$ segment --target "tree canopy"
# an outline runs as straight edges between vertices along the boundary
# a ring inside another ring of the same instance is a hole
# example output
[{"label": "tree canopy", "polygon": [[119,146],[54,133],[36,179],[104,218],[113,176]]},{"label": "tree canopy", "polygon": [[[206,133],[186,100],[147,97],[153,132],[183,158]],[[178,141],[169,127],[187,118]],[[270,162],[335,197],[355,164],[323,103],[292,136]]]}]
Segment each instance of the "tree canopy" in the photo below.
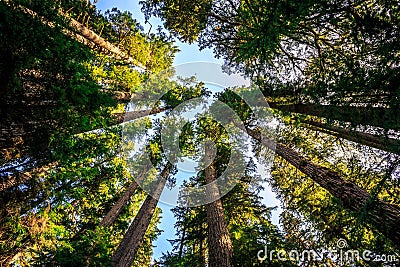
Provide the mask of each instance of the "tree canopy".
[{"label": "tree canopy", "polygon": [[[42,1],[34,0],[5,0],[0,4],[0,266],[191,266],[195,267],[268,266],[386,266],[399,261],[400,245],[400,75],[400,4],[394,0],[362,0],[344,1],[308,0],[300,2],[291,0],[195,0],[191,1],[147,0],[140,2],[146,21],[155,16],[162,19],[165,28],[147,32],[132,13],[115,8],[102,12],[87,0]],[[207,82],[191,77],[175,77],[174,58],[179,51],[176,39],[213,50],[215,57],[224,59],[224,72],[238,73],[252,81],[249,87],[223,88],[217,92]],[[303,259],[281,256],[312,249],[318,251],[335,248],[370,252],[369,259],[360,256],[344,262],[333,255]],[[158,206],[162,193],[180,183],[182,190],[172,211],[176,221],[169,229],[161,229],[162,210]],[[153,255],[154,246],[162,231],[174,232],[171,251],[167,251],[157,260]],[[181,181],[179,162],[183,158],[199,162],[194,175]],[[272,217],[278,208],[265,205],[262,195],[266,187],[273,191],[280,203],[278,223]],[[267,103],[272,120],[264,124],[257,124],[261,113],[250,104]],[[189,190],[205,193],[205,205],[194,205]],[[183,123],[180,117],[185,112],[196,113],[191,120]],[[172,151],[164,142],[178,142],[178,151]],[[208,107],[210,112],[199,115],[198,106]],[[255,96],[245,94],[251,88],[261,93]],[[168,125],[182,125],[180,131]],[[266,131],[271,126],[275,133]]]}]

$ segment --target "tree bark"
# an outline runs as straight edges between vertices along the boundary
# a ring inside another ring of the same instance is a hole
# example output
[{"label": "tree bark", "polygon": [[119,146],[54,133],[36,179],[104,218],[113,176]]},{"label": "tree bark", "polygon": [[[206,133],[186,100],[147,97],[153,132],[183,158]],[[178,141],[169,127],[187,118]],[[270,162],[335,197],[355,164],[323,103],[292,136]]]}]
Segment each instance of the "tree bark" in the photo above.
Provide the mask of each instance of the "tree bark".
[{"label": "tree bark", "polygon": [[[108,212],[101,222],[100,221],[99,226],[103,226],[108,227],[112,225],[118,217],[122,210],[126,204],[131,198],[133,194],[136,190],[138,186],[137,182],[136,181],[132,181],[128,188]],[[143,180],[148,170],[149,170],[149,166],[145,166],[142,172],[137,179],[139,183]]]},{"label": "tree bark", "polygon": [[[385,236],[392,241],[394,245],[399,246],[400,242],[400,207],[396,205],[386,203],[381,201],[374,196],[370,195],[368,191],[349,181],[344,180],[339,174],[327,168],[316,164],[307,159],[288,147],[278,143],[276,146],[275,153],[287,161],[333,195],[335,197],[339,199],[344,207],[357,213],[361,212],[365,212],[367,221]],[[271,149],[275,148],[268,140],[267,138],[263,138],[262,134],[258,131],[246,128],[248,134],[266,146]]]},{"label": "tree bark", "polygon": [[147,196],[138,213],[133,221],[129,227],[122,240],[115,252],[112,258],[113,266],[118,267],[131,267],[134,261],[137,252],[142,243],[145,233],[149,226],[152,217],[158,204],[158,200],[161,194],[166,183],[166,180],[169,174],[172,166],[169,162],[161,173],[161,181],[158,183],[153,195],[154,196],[149,195]]},{"label": "tree bark", "polygon": [[[14,130],[10,129],[0,129],[0,148],[3,153],[17,146],[16,142],[23,143],[26,136],[30,133],[35,132],[32,130],[28,132],[21,125],[20,128],[15,128]],[[116,120],[115,125],[134,120],[140,118],[160,113],[171,108],[165,107],[162,108],[158,107],[152,108],[154,109],[141,110],[126,112],[111,114]],[[98,130],[95,129],[91,131]]]},{"label": "tree bark", "polygon": [[[221,200],[219,197],[219,190],[216,184],[212,183],[216,178],[216,173],[214,165],[210,164],[205,170],[206,183],[211,186],[208,188],[207,193],[210,197],[210,199],[217,199],[217,200],[206,205],[207,220],[208,226],[208,243],[209,267],[228,267],[232,266],[233,249],[226,221],[224,215],[224,211]],[[206,158],[207,156],[207,149],[206,151]]]},{"label": "tree bark", "polygon": [[321,105],[315,104],[281,104],[274,102],[267,102],[271,108],[280,110],[284,112],[288,112],[309,115],[342,121],[350,122],[355,125],[367,125],[389,129],[400,130],[400,117],[392,113],[388,108],[378,107],[366,107],[344,106]]},{"label": "tree bark", "polygon": [[[344,128],[331,125],[310,120],[301,121],[309,126],[305,126],[311,129],[351,141],[367,146],[393,153],[400,154],[400,140],[385,137],[362,132],[349,130]],[[315,126],[311,128],[310,126]]]}]

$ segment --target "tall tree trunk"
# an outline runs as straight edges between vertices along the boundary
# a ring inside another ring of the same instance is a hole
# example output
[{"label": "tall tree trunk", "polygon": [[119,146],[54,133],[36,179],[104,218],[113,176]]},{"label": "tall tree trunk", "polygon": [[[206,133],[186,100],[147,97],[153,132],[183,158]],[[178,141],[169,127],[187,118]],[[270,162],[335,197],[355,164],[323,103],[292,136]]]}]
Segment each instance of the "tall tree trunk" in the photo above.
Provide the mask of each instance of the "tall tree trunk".
[{"label": "tall tree trunk", "polygon": [[400,140],[394,139],[372,134],[355,131],[323,123],[310,120],[302,120],[302,122],[310,126],[306,126],[311,129],[351,141],[364,145],[382,150],[393,153],[400,154]]},{"label": "tall tree trunk", "polygon": [[[212,199],[218,199],[213,202],[207,204],[206,207],[208,230],[208,241],[209,267],[228,267],[232,266],[232,260],[233,252],[232,243],[230,238],[226,220],[224,216],[224,211],[220,197],[219,189],[215,183],[211,183],[216,180],[216,173],[214,165],[210,164],[205,170],[206,183],[211,186],[207,190],[207,195]],[[209,156],[206,149],[206,157]]]},{"label": "tall tree trunk", "polygon": [[305,158],[295,151],[281,144],[276,144],[276,148],[269,142],[268,138],[264,138],[260,132],[247,128],[247,133],[267,147],[271,149],[275,149],[275,153],[287,161],[332,194],[332,195],[340,200],[344,207],[356,212],[367,212],[367,222],[371,224],[385,236],[392,241],[394,245],[399,246],[400,242],[400,207],[396,205],[386,203],[381,201],[375,197],[370,195],[365,189],[359,187],[355,184],[345,180],[337,173],[327,168],[316,164]]},{"label": "tall tree trunk", "polygon": [[[117,57],[122,59],[129,63],[131,63],[143,69],[146,69],[146,67],[135,60],[127,54],[119,49],[119,48],[110,43],[101,37],[91,30],[87,28],[74,19],[69,17],[69,26],[75,30],[80,35],[94,43],[100,47],[116,55]],[[66,15],[60,12],[61,16],[66,16]]]},{"label": "tall tree trunk", "polygon": [[380,107],[366,107],[344,106],[321,105],[315,104],[281,104],[274,102],[267,102],[271,108],[280,110],[285,112],[298,113],[342,121],[350,122],[355,125],[367,125],[379,127],[386,129],[400,130],[400,117],[389,109]]},{"label": "tall tree trunk", "polygon": [[[133,194],[136,190],[138,186],[137,182],[136,181],[132,181],[128,188],[108,212],[101,222],[100,221],[99,226],[105,226],[107,227],[112,225],[118,217],[122,210],[126,204],[131,198]],[[145,166],[137,179],[139,183],[143,180],[150,166]]]},{"label": "tall tree trunk", "polygon": [[[146,69],[146,67],[140,63],[135,60],[127,54],[103,38],[74,19],[69,17],[65,14],[59,11],[60,16],[67,17],[69,21],[68,23],[70,28],[71,28],[77,33],[73,33],[67,29],[63,29],[63,33],[86,45],[87,45],[89,41],[93,43],[101,48],[106,51],[110,52],[120,59],[124,60],[128,63],[132,64],[142,69]],[[21,5],[17,7],[26,14],[39,19],[43,24],[53,28],[55,25],[54,23],[39,15],[35,12]]]},{"label": "tall tree trunk", "polygon": [[[118,102],[127,103],[125,102],[137,101],[142,100],[149,99],[149,102],[152,100],[143,92],[135,94],[130,93],[132,92],[118,91],[112,91],[113,96]],[[104,89],[101,90],[104,92],[110,92],[110,90]]]},{"label": "tall tree trunk", "polygon": [[115,252],[112,259],[113,266],[118,267],[131,267],[134,261],[137,252],[142,243],[145,233],[149,226],[152,217],[157,206],[158,200],[161,195],[172,166],[169,162],[161,173],[161,180],[157,186],[154,192],[153,196],[149,195],[147,196],[138,213],[133,221],[129,227],[122,240]]},{"label": "tall tree trunk", "polygon": [[181,260],[183,253],[184,244],[186,232],[186,227],[184,226],[182,234],[180,241],[179,252],[178,251],[178,256]]}]

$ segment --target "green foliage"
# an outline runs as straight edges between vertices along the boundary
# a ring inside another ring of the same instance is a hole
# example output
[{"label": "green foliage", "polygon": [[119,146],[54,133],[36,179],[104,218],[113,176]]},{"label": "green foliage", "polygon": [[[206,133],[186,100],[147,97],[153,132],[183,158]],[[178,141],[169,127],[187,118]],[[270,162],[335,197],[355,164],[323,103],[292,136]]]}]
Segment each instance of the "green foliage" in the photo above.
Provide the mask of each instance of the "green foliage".
[{"label": "green foliage", "polygon": [[112,58],[104,56],[99,56],[98,60],[91,63],[88,67],[91,71],[93,78],[100,84],[104,84],[105,89],[108,91],[134,92],[134,88],[138,86],[143,81],[144,77],[138,72],[133,70],[133,69],[122,62],[120,62]]},{"label": "green foliage", "polygon": [[147,20],[150,16],[155,15],[164,18],[164,26],[171,31],[171,33],[178,37],[183,41],[186,41],[192,43],[196,41],[197,37],[206,26],[208,17],[213,1],[209,0],[193,1],[183,3],[182,1],[168,0],[166,1],[153,0],[149,1],[140,1],[143,7]]},{"label": "green foliage", "polygon": [[[49,145],[51,140],[57,139],[66,132],[70,134],[86,131],[104,123],[103,115],[107,112],[109,107],[115,104],[109,95],[102,93],[99,85],[91,78],[87,64],[93,59],[94,53],[79,43],[64,34],[59,26],[52,28],[44,23],[40,17],[33,17],[22,10],[17,4],[25,4],[25,2],[8,4],[1,2],[2,17],[1,30],[1,38],[5,40],[0,47],[1,53],[11,58],[7,61],[2,61],[1,75],[8,77],[3,79],[1,88],[2,96],[1,101],[2,125],[6,126],[5,134],[9,132],[15,132],[20,141],[17,145],[13,146],[13,137],[6,138],[6,143],[2,145],[2,163],[20,158],[24,159],[29,157],[38,160],[49,156]],[[47,12],[46,18],[53,18],[63,26],[63,22],[57,16],[57,11],[45,5],[37,6],[32,4],[27,6],[38,13]],[[8,154],[8,150],[14,150],[14,153]],[[15,130],[14,125],[20,125]]]},{"label": "green foliage", "polygon": [[174,107],[178,106],[179,104],[183,103],[188,100],[198,97],[207,96],[209,95],[209,91],[204,87],[204,82],[197,82],[194,77],[190,78],[184,79],[178,82],[173,82],[170,86],[168,92],[163,95],[161,99],[164,103],[165,106]]},{"label": "green foliage", "polygon": [[[264,266],[258,261],[257,252],[264,249],[265,244],[271,249],[289,248],[277,227],[270,222],[270,209],[261,204],[261,199],[257,195],[260,189],[256,181],[260,179],[255,173],[255,165],[249,162],[246,171],[246,176],[238,177],[239,183],[226,195],[222,199],[226,219],[233,246],[234,254],[233,258],[234,266]],[[175,225],[177,232],[177,239],[171,241],[174,249],[172,253],[164,254],[161,264],[163,266],[205,266],[208,249],[207,233],[206,206],[190,208],[177,206],[173,211],[177,221]],[[196,158],[203,156],[205,148],[200,145],[206,141],[212,141],[215,145],[216,152],[213,161],[217,178],[224,172],[229,160],[232,147],[227,130],[219,122],[207,117],[201,117],[192,122],[185,125],[183,132],[180,136],[180,147],[187,155],[191,155]],[[199,172],[197,176],[191,178],[187,185],[204,185],[206,180],[204,170]],[[268,263],[274,266],[283,266],[274,260]],[[286,266],[293,266],[289,261]]]},{"label": "green foliage", "polygon": [[174,45],[161,35],[151,34],[146,36],[143,32],[143,27],[133,18],[131,13],[126,11],[122,12],[115,8],[105,12],[105,18],[109,27],[109,32],[105,34],[108,40],[117,45],[138,62],[145,66],[151,72],[156,73],[171,67],[174,55],[178,50]]}]

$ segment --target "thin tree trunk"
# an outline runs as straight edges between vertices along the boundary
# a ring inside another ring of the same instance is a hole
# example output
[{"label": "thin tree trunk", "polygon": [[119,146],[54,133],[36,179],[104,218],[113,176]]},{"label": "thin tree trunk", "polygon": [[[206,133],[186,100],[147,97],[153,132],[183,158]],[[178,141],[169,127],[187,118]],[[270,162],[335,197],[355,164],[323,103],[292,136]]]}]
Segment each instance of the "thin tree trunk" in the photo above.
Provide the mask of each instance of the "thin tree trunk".
[{"label": "thin tree trunk", "polygon": [[[119,102],[124,103],[133,101],[149,99],[150,102],[152,100],[143,93],[144,92],[137,94],[132,94],[131,92],[119,91],[112,91],[113,97]],[[110,92],[110,90],[105,89],[101,90],[105,92]]]},{"label": "thin tree trunk", "polygon": [[[220,197],[219,190],[216,184],[212,183],[216,178],[216,173],[214,165],[210,164],[205,170],[206,183],[211,187],[207,189],[207,193],[211,199],[218,199],[213,202],[206,205],[207,220],[208,226],[208,237],[209,267],[228,267],[232,266],[232,260],[233,252],[232,243],[230,238],[226,220],[224,216],[224,211]],[[206,157],[209,156],[206,149]]]},{"label": "thin tree trunk", "polygon": [[111,226],[115,221],[118,217],[125,205],[131,198],[133,194],[136,190],[138,186],[138,185],[134,180],[129,186],[125,192],[123,194],[108,212],[101,222],[99,224],[100,227],[104,226],[107,227]]},{"label": "thin tree trunk", "polygon": [[[186,224],[184,221],[182,235],[180,241],[179,251],[178,253],[179,259],[181,259],[183,254],[184,244],[186,232]],[[186,212],[187,214],[188,210],[186,207]]]},{"label": "thin tree trunk", "polygon": [[113,114],[117,121],[115,122],[118,124],[125,122],[131,121],[136,119],[160,113],[169,109],[171,108],[166,107],[162,108],[158,107],[154,107],[156,108],[146,110],[142,110],[127,112]]},{"label": "thin tree trunk", "polygon": [[345,208],[349,209],[356,212],[365,212],[366,216],[367,222],[371,224],[385,236],[392,241],[397,247],[400,243],[400,207],[396,205],[386,203],[379,200],[372,196],[364,189],[349,181],[344,180],[339,174],[327,168],[316,164],[305,158],[295,151],[281,144],[276,144],[276,148],[271,144],[267,138],[263,138],[260,132],[247,128],[247,133],[255,139],[271,149],[275,149],[275,153],[287,161],[299,170],[308,176],[322,187],[328,191],[335,197],[339,199]]},{"label": "thin tree trunk", "polygon": [[[112,225],[118,217],[122,210],[126,204],[131,198],[133,194],[136,190],[138,186],[137,182],[136,181],[132,181],[128,188],[113,206],[99,224],[99,226],[104,226],[108,227]],[[145,166],[142,172],[137,179],[138,179],[139,184],[143,180],[146,174],[149,169],[149,166]]]},{"label": "thin tree trunk", "polygon": [[366,107],[344,106],[321,105],[315,104],[284,104],[284,105],[274,102],[267,102],[271,108],[280,110],[285,112],[298,113],[342,121],[350,122],[355,125],[367,125],[379,127],[386,129],[400,130],[400,117],[392,113],[389,109],[380,107]]},{"label": "thin tree trunk", "polygon": [[[154,109],[141,110],[126,112],[111,114],[116,120],[115,125],[134,120],[140,118],[160,113],[171,108],[166,107],[162,108],[158,107],[152,108]],[[10,144],[11,140],[18,140],[18,142],[24,142],[24,138],[27,134],[21,126],[13,130],[3,131],[4,135],[0,135],[0,149],[5,151],[5,150],[13,148],[15,144],[11,143]],[[94,132],[99,129],[95,129]],[[80,133],[76,135],[83,134]],[[8,136],[3,136],[6,135]]]},{"label": "thin tree trunk", "polygon": [[171,163],[167,163],[167,165],[164,169],[161,174],[161,179],[155,190],[153,196],[149,195],[147,196],[138,213],[133,221],[129,227],[122,240],[115,252],[112,259],[113,266],[118,267],[131,267],[134,261],[137,252],[142,243],[145,233],[149,226],[152,217],[154,213],[157,206],[159,197],[160,197],[166,182],[168,176],[172,167]]},{"label": "thin tree trunk", "polygon": [[[382,150],[393,153],[400,154],[400,140],[385,137],[362,132],[349,130],[344,128],[309,120],[301,121],[309,126],[305,126],[311,129],[351,141],[364,145]],[[311,128],[310,126],[315,126]]]}]

